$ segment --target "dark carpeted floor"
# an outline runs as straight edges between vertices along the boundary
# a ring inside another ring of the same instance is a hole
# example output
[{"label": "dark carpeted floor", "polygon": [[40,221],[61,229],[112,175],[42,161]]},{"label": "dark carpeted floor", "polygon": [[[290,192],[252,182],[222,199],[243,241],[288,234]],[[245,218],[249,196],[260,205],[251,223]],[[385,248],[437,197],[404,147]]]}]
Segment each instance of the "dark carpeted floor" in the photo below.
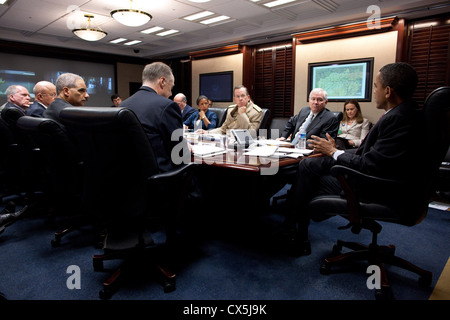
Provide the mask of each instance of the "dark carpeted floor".
[{"label": "dark carpeted floor", "polygon": [[[312,255],[296,258],[278,252],[270,246],[270,229],[283,220],[279,214],[266,214],[250,221],[237,216],[206,219],[197,225],[183,249],[180,268],[177,274],[176,291],[164,293],[161,284],[148,272],[135,273],[124,281],[120,289],[112,296],[110,300],[222,300],[290,300],[374,300],[374,291],[367,288],[366,265],[361,264],[358,269],[348,273],[341,272],[323,276],[319,271],[321,260],[329,254],[336,239],[355,240],[370,243],[370,234],[363,230],[358,236],[347,230],[338,230],[345,222],[342,218],[336,217],[320,223],[312,223],[310,227]],[[116,260],[104,262],[105,271],[94,272],[91,255],[103,252],[92,245],[92,229],[85,227],[66,236],[59,247],[54,248],[50,245],[56,226],[39,215],[29,215],[6,229],[0,236],[0,292],[9,300],[99,300],[99,292],[103,282],[121,262]],[[422,288],[417,284],[418,277],[413,273],[394,267],[387,268],[394,298],[398,300],[427,300],[449,257],[450,250],[449,233],[450,213],[430,208],[427,217],[421,224],[414,227],[407,227],[385,223],[379,239],[380,244],[396,244],[396,254],[423,268],[433,272],[433,282],[431,288]],[[80,288],[69,289],[72,278],[71,266],[78,267]],[[151,235],[158,244],[164,241],[164,237],[159,231]]]}]

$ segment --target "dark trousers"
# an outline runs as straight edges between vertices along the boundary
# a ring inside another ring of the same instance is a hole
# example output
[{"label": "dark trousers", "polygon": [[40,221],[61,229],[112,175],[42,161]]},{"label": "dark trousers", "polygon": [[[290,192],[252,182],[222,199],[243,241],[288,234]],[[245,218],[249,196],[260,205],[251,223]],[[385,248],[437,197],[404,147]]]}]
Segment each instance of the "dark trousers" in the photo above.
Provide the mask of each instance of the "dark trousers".
[{"label": "dark trousers", "polygon": [[297,174],[289,194],[288,200],[290,211],[286,217],[286,224],[294,225],[297,224],[298,231],[300,239],[304,240],[308,240],[308,230],[311,213],[308,210],[308,205],[311,199],[319,195],[326,194],[339,195],[342,189],[337,179],[330,175],[330,168],[337,163],[332,157],[317,157],[315,158],[307,158],[300,161]]}]

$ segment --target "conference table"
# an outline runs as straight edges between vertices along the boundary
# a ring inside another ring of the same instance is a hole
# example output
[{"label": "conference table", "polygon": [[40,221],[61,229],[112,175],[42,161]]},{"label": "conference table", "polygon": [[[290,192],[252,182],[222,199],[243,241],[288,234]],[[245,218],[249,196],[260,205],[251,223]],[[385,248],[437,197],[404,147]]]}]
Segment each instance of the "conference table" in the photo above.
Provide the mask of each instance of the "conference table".
[{"label": "conference table", "polygon": [[[204,191],[206,199],[210,200],[208,206],[220,211],[237,210],[249,212],[269,211],[270,199],[276,191],[276,185],[281,187],[295,174],[299,162],[306,157],[312,157],[321,156],[321,154],[316,154],[311,150],[306,150],[302,153],[294,148],[288,143],[282,144],[273,140],[258,141],[256,145],[247,149],[236,147],[231,141],[231,146],[225,146],[222,137],[215,136],[213,140],[210,135],[206,137],[190,135],[185,136],[193,148],[191,161],[199,164],[199,178],[201,185],[207,186]],[[233,209],[229,208],[230,203],[234,204]]]}]

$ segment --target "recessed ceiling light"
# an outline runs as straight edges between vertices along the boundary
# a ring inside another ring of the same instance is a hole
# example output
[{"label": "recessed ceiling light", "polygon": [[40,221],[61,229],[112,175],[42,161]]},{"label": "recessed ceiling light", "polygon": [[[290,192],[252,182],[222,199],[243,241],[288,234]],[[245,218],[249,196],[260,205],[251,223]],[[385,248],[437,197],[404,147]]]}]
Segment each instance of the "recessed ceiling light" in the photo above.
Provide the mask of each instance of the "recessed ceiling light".
[{"label": "recessed ceiling light", "polygon": [[138,43],[143,42],[139,40],[135,40],[131,41],[123,44],[129,46],[131,45],[134,45]]},{"label": "recessed ceiling light", "polygon": [[141,33],[149,34],[152,33],[159,31],[165,28],[159,27],[154,27],[144,30],[142,30]]},{"label": "recessed ceiling light", "polygon": [[122,38],[116,38],[118,39],[111,40],[110,43],[112,43],[116,44],[127,40],[128,39]]},{"label": "recessed ceiling light", "polygon": [[198,3],[203,3],[211,1],[209,0],[188,0],[191,2]]},{"label": "recessed ceiling light", "polygon": [[223,15],[221,16],[220,16],[205,20],[200,22],[200,23],[205,24],[210,24],[225,20],[230,19],[230,17]]},{"label": "recessed ceiling light", "polygon": [[172,30],[168,30],[157,34],[159,36],[165,36],[179,32],[179,30],[178,30],[170,29]]},{"label": "recessed ceiling light", "polygon": [[198,13],[182,18],[189,21],[191,21],[206,17],[214,14],[213,12],[207,11],[203,11]]},{"label": "recessed ceiling light", "polygon": [[276,1],[269,2],[264,4],[264,6],[271,8],[277,6],[281,5],[295,1],[296,0],[274,0]]}]

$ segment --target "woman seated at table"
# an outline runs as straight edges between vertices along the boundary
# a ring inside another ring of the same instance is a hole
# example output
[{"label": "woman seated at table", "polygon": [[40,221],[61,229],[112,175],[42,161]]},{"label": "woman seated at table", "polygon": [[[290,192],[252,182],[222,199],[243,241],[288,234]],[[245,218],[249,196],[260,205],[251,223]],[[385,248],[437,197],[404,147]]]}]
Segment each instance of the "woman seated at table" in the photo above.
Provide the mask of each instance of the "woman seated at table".
[{"label": "woman seated at table", "polygon": [[208,99],[205,95],[200,95],[197,99],[197,107],[196,111],[192,113],[192,115],[184,122],[185,128],[192,129],[195,131],[199,129],[209,130],[215,128],[217,123],[217,115],[212,111],[208,110],[209,106]]},{"label": "woman seated at table", "polygon": [[336,147],[339,149],[348,149],[355,148],[359,147],[362,141],[365,137],[369,131],[370,126],[370,122],[363,117],[360,106],[357,100],[350,99],[344,102],[343,118],[340,124],[336,141]]}]

